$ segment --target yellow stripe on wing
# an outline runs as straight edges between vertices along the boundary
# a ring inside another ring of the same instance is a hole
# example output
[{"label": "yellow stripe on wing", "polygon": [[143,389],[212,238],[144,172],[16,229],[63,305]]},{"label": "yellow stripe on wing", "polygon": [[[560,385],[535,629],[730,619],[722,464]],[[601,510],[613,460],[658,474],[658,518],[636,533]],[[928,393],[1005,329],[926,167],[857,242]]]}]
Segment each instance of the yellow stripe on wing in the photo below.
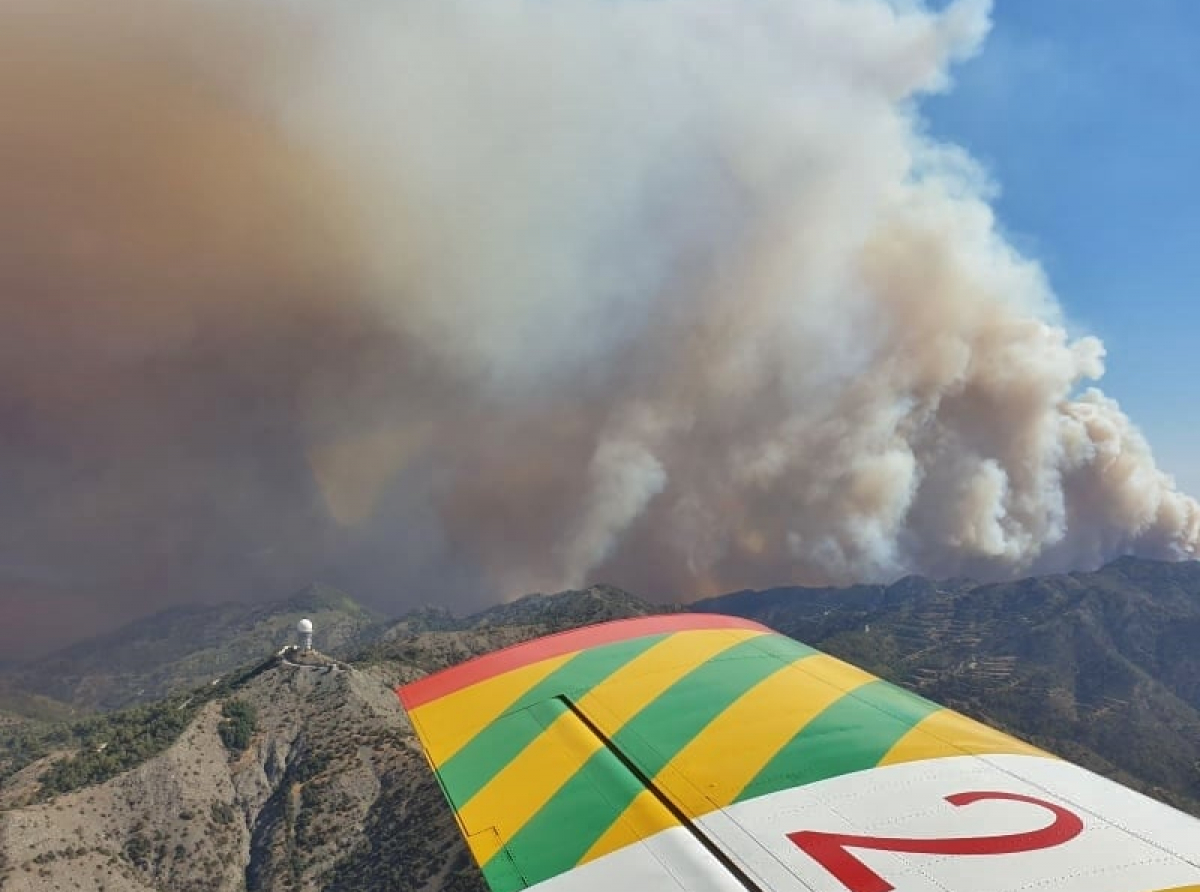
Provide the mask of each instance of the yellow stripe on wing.
[{"label": "yellow stripe on wing", "polygon": [[[741,791],[788,741],[825,709],[856,688],[875,681],[874,676],[826,655],[816,654],[800,658],[756,685],[719,715],[661,771],[654,781],[690,818],[697,818],[735,801]],[[678,823],[648,792],[637,799],[587,853],[584,863],[616,850],[640,838],[631,828],[645,826],[660,830]]]},{"label": "yellow stripe on wing", "polygon": [[[558,791],[601,746],[602,742],[563,705],[562,711],[538,737],[492,781],[459,810],[458,818],[469,834],[468,841],[479,864],[486,864],[499,849],[501,840],[507,840]],[[499,833],[493,834],[480,832],[494,826]]]},{"label": "yellow stripe on wing", "polygon": [[672,635],[629,662],[583,696],[576,704],[584,714],[600,719],[606,733],[614,734],[630,719],[694,669],[737,644],[767,634],[757,630],[706,630]]},{"label": "yellow stripe on wing", "polygon": [[781,671],[763,680],[730,706],[672,760],[656,780],[691,818],[699,817],[714,809],[731,804],[773,756],[813,719],[852,690],[876,680],[874,676],[827,655],[819,654],[800,658]]},{"label": "yellow stripe on wing", "polygon": [[620,816],[581,859],[580,863],[584,863],[647,838],[661,831],[679,825],[679,821],[658,799],[649,789],[640,792]]},{"label": "yellow stripe on wing", "polygon": [[[471,832],[496,824],[502,838],[509,839],[534,816],[603,744],[569,712],[564,712],[459,809],[459,818]],[[757,630],[708,630],[672,635],[630,661],[582,697],[577,705],[586,714],[602,709],[606,720],[617,729],[695,668],[745,640],[766,634]],[[476,855],[486,859],[495,852],[477,850]],[[492,845],[487,835],[480,838],[484,847]]]},{"label": "yellow stripe on wing", "polygon": [[1029,744],[947,709],[943,709],[928,716],[897,742],[879,764],[883,766],[950,756],[985,754],[1010,754],[1048,756],[1045,752]]},{"label": "yellow stripe on wing", "polygon": [[548,659],[513,670],[432,701],[413,711],[412,720],[422,730],[422,741],[431,762],[436,766],[442,765],[469,741],[500,716],[515,701],[572,658],[574,653]]}]

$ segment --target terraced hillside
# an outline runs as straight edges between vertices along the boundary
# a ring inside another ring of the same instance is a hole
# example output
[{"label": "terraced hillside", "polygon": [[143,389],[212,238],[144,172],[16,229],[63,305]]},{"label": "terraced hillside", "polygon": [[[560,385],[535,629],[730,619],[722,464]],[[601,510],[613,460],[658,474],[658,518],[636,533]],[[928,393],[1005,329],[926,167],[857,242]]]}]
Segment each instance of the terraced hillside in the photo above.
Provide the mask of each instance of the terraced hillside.
[{"label": "terraced hillside", "polygon": [[913,576],[890,586],[861,586],[846,590],[789,588],[732,594],[693,605],[695,609],[719,611],[754,618],[937,700],[1200,814],[1200,564],[1122,559],[1098,571],[982,585],[962,581],[939,583]]}]

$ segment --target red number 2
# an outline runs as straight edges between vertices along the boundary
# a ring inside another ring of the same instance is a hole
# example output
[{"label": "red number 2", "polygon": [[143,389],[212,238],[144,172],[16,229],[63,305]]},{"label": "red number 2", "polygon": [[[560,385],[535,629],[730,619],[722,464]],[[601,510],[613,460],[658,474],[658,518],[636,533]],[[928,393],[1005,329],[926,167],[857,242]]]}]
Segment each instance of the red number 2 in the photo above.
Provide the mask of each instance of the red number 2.
[{"label": "red number 2", "polygon": [[930,855],[998,855],[1022,853],[1051,848],[1069,842],[1082,832],[1083,824],[1079,817],[1062,807],[1033,797],[1003,792],[966,792],[946,797],[946,801],[959,808],[984,800],[1009,800],[1036,805],[1053,813],[1054,821],[1043,829],[1009,835],[931,839],[872,837],[809,831],[789,833],[788,838],[841,882],[851,892],[891,892],[895,888],[850,853],[851,848]]}]

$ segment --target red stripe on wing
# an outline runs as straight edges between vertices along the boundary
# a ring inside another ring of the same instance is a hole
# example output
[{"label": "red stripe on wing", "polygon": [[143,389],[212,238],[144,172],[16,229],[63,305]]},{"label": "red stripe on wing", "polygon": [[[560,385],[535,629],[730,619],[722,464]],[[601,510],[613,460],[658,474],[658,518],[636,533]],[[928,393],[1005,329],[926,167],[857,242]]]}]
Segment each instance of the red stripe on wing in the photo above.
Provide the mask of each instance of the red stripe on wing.
[{"label": "red stripe on wing", "polygon": [[492,677],[547,659],[607,644],[649,635],[697,630],[728,629],[747,629],[771,632],[769,628],[750,620],[713,614],[681,613],[649,616],[608,622],[550,635],[484,655],[397,688],[396,692],[406,709],[411,710]]}]

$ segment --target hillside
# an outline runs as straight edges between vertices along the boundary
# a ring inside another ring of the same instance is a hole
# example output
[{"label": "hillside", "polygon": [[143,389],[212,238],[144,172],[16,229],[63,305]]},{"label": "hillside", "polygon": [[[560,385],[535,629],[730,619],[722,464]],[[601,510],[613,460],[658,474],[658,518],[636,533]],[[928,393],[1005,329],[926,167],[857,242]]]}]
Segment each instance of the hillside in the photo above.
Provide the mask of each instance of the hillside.
[{"label": "hillside", "polygon": [[[125,892],[483,892],[483,886],[392,690],[395,685],[489,650],[578,624],[666,610],[608,586],[529,597],[463,618],[429,608],[371,632],[349,661],[300,668],[272,658],[274,640],[237,671],[170,698],[67,724],[0,721],[0,888],[14,892],[90,889]],[[1195,675],[1200,608],[1200,566],[1122,560],[1100,571],[990,585],[909,578],[890,586],[861,586],[846,590],[793,588],[737,593],[694,606],[754,617],[1200,814],[1200,706]]]},{"label": "hillside", "polygon": [[105,636],[86,641],[36,661],[12,667],[0,679],[0,694],[6,689],[51,699],[79,711],[109,710],[140,702],[151,702],[171,693],[206,683],[294,640],[296,622],[305,615],[315,622],[323,650],[338,655],[360,647],[382,627],[379,619],[338,589],[313,584],[288,599],[270,604],[231,604],[179,607],[139,620]]},{"label": "hillside", "polygon": [[[483,892],[484,888],[393,691],[394,686],[479,653],[594,619],[649,612],[654,607],[615,589],[598,588],[551,597],[539,596],[462,619],[422,612],[396,625],[348,669],[329,662],[316,668],[297,667],[275,659],[244,667],[216,686],[50,730],[0,729],[9,764],[0,751],[0,885],[8,892],[102,888],[109,892],[210,892],[308,890],[363,892],[369,890]],[[146,748],[136,766],[117,774],[108,756],[135,746]],[[497,617],[507,611],[525,622],[501,625]],[[11,763],[19,742],[22,760]]]},{"label": "hillside", "polygon": [[[295,667],[274,662],[202,705],[169,745],[136,767],[110,779],[46,798],[45,779],[67,761],[67,753],[55,752],[17,773],[0,790],[0,861],[0,885],[8,892],[78,888],[111,892],[217,892],[221,890],[361,890],[369,888],[415,890],[454,888],[442,879],[467,866],[453,822],[415,744],[391,686],[402,678],[379,666],[364,670]],[[108,716],[108,734],[120,736],[140,718],[134,713]],[[94,762],[102,757],[104,742],[92,742],[72,758]]]},{"label": "hillside", "polygon": [[28,723],[30,720],[24,716],[14,713],[0,710],[0,730],[13,727],[19,727]]},{"label": "hillside", "polygon": [[84,711],[57,700],[22,689],[21,679],[0,677],[0,720],[66,721],[77,716]]},{"label": "hillside", "polygon": [[[431,672],[434,667],[447,666],[521,640],[593,623],[682,609],[674,606],[655,605],[612,586],[596,585],[583,590],[571,590],[552,595],[533,594],[463,617],[435,608],[425,608],[414,612],[389,627],[354,656],[357,662],[389,660],[400,661]],[[444,632],[460,633],[455,635],[440,635]]]},{"label": "hillside", "polygon": [[[64,721],[90,712],[114,710],[137,703],[148,703],[211,681],[295,640],[295,625],[302,616],[314,620],[320,649],[329,655],[383,658],[391,642],[417,631],[463,631],[528,627],[524,635],[671,608],[657,607],[611,586],[594,586],[585,591],[530,596],[489,608],[467,617],[456,617],[439,608],[424,608],[390,624],[364,608],[344,592],[315,583],[287,599],[263,604],[201,605],[175,608],[141,619],[104,636],[88,640],[33,662],[6,664],[0,671],[0,712],[47,721]],[[502,632],[479,647],[494,647],[510,633]],[[460,660],[476,652],[469,648],[458,653]],[[383,646],[373,653],[369,645],[377,640]]]},{"label": "hillside", "polygon": [[941,583],[912,576],[889,586],[859,586],[845,590],[789,588],[731,594],[695,604],[692,608],[751,617],[982,720],[1008,729],[1040,745],[1200,815],[1200,564],[1121,559],[1098,571],[979,585],[963,581]]}]

